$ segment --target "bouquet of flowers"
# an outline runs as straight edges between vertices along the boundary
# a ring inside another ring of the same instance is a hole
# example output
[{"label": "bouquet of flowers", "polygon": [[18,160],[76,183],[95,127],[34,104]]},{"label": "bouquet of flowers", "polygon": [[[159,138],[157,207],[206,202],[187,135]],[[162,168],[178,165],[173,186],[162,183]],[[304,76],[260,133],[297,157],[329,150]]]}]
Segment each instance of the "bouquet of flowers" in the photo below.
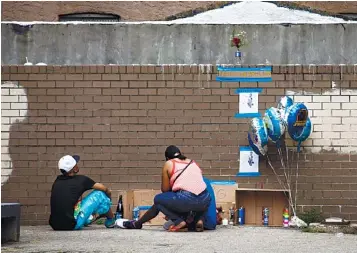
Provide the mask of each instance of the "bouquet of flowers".
[{"label": "bouquet of flowers", "polygon": [[247,32],[243,31],[236,32],[235,29],[234,29],[230,39],[230,43],[231,47],[235,47],[239,50],[242,47],[247,45],[248,43],[246,33]]}]

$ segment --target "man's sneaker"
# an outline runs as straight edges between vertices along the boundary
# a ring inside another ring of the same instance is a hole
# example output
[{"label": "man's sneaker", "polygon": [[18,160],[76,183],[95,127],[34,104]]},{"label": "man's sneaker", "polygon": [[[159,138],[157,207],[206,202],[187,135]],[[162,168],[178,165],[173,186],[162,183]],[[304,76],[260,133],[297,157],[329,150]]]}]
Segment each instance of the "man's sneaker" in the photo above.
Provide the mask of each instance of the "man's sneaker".
[{"label": "man's sneaker", "polygon": [[127,219],[117,219],[115,223],[115,227],[124,228],[125,228],[123,225],[123,223],[126,221],[130,221]]},{"label": "man's sneaker", "polygon": [[122,219],[118,219],[116,222],[116,226],[117,226],[121,228],[128,229],[141,229],[142,227],[142,225],[135,224],[137,223],[133,220]]},{"label": "man's sneaker", "polygon": [[105,222],[105,224],[106,228],[114,228],[115,224],[115,218],[107,218]]}]

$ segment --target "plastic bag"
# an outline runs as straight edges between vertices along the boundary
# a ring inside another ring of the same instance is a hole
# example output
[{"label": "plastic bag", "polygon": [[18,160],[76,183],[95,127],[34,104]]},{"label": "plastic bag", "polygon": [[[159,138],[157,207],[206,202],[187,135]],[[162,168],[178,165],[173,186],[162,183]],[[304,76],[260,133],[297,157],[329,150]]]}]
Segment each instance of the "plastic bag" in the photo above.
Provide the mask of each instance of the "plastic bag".
[{"label": "plastic bag", "polygon": [[211,199],[208,209],[205,214],[204,217],[204,229],[209,230],[213,230],[215,229],[217,224],[216,211],[216,205],[215,196],[213,188],[209,179],[205,178],[203,178],[205,182],[207,187],[207,191],[209,192]]},{"label": "plastic bag", "polygon": [[290,221],[289,224],[290,227],[297,227],[299,228],[306,227],[309,226],[305,223],[307,222],[305,222],[298,217],[297,216],[293,216]]},{"label": "plastic bag", "polygon": [[109,210],[111,206],[111,201],[105,193],[101,191],[95,190],[89,194],[80,202],[78,204],[75,209],[75,216],[77,223],[75,229],[78,230],[82,228],[90,222],[89,218],[93,214],[97,214],[101,215],[107,213]]}]

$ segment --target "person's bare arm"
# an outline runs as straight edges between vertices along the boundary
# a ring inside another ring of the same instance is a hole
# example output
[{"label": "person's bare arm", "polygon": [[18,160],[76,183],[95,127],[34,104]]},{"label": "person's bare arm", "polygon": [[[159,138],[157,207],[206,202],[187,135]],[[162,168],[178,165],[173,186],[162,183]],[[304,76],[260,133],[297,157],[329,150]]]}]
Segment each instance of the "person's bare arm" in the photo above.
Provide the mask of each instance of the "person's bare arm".
[{"label": "person's bare arm", "polygon": [[170,163],[169,161],[165,163],[162,170],[162,176],[161,191],[163,192],[167,192],[171,190],[170,183],[170,179],[168,175],[169,175],[169,170],[171,167],[171,161]]},{"label": "person's bare arm", "polygon": [[106,193],[106,194],[111,200],[111,191],[107,187],[100,183],[95,183],[92,188],[96,190],[102,191]]}]

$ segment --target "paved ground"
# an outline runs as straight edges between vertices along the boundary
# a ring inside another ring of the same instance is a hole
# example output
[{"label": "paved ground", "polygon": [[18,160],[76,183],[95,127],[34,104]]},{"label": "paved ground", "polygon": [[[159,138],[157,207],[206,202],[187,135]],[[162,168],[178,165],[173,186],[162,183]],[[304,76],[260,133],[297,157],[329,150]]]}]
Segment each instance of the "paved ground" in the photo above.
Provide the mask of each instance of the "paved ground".
[{"label": "paved ground", "polygon": [[212,253],[216,252],[223,253],[233,252],[246,253],[307,253],[311,252],[316,253],[357,253],[357,236],[353,235],[344,235],[340,237],[334,234],[318,234],[304,233],[291,229],[275,228],[253,227],[221,227],[214,231],[206,231],[202,233],[169,233],[165,231],[160,227],[145,227],[141,230],[104,229],[104,226],[95,225],[82,231],[58,232],[52,231],[49,226],[26,227],[22,227],[21,232],[21,241],[18,243],[14,243],[2,245],[1,252],[22,252],[26,253],[33,252],[132,252],[149,253],[153,252],[178,253],[182,252],[189,253]]}]

